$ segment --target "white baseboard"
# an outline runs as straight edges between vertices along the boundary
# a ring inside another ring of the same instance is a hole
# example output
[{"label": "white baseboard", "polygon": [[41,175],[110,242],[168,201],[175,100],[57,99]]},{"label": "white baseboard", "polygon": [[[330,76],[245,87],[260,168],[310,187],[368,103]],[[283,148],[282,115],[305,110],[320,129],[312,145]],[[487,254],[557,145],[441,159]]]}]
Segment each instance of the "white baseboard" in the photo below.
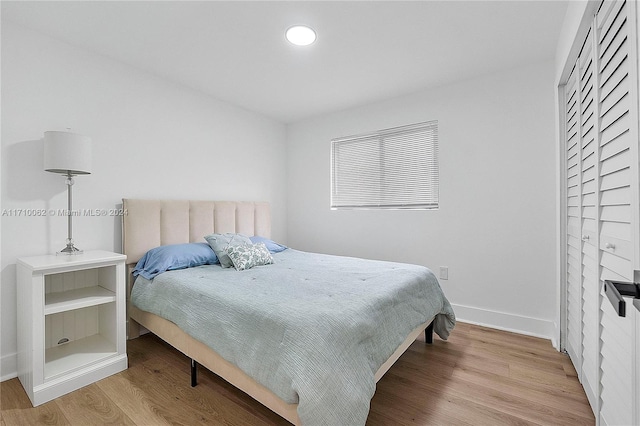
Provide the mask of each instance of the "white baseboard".
[{"label": "white baseboard", "polygon": [[461,322],[470,323],[497,329],[546,339],[550,340],[555,348],[555,326],[553,321],[507,313],[487,310],[479,308],[466,306],[462,305],[452,304],[457,320]]},{"label": "white baseboard", "polygon": [[8,380],[17,377],[17,353],[12,353],[2,356],[0,359],[0,382]]}]

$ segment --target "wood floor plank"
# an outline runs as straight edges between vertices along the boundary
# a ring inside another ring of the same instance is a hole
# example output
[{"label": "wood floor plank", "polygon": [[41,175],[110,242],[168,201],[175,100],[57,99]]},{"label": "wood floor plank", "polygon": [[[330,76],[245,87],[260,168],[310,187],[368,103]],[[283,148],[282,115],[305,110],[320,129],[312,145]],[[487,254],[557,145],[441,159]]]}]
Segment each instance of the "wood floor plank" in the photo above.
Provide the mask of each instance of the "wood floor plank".
[{"label": "wood floor plank", "polygon": [[374,403],[382,399],[386,403],[382,404],[385,413],[393,415],[396,419],[406,424],[436,425],[443,424],[482,425],[510,424],[514,425],[525,424],[532,424],[512,415],[455,395],[444,388],[435,387],[423,389],[409,396],[405,395],[407,383],[403,380],[399,381],[389,378],[383,389],[379,389],[373,399],[371,412],[376,412],[380,409]]},{"label": "wood floor plank", "polygon": [[96,383],[94,383],[69,394],[65,395],[54,400],[56,404],[68,419],[74,424],[92,425],[103,424],[132,425],[136,425],[99,387]]},{"label": "wood floor plank", "polygon": [[[569,358],[553,349],[549,341],[468,324],[458,323],[447,342],[437,339],[430,345],[425,344],[423,335],[417,340],[378,383],[367,422],[368,426],[393,425],[560,425],[594,425],[595,419]],[[198,386],[190,388],[189,359],[153,335],[146,335],[128,342],[129,369],[36,408],[32,407],[18,380],[14,379],[1,383],[1,426],[10,426],[28,424],[61,425],[102,424],[109,423],[147,425],[183,424],[242,425],[288,425],[286,421],[206,369],[200,367]]]},{"label": "wood floor plank", "polygon": [[588,411],[590,408],[587,400],[580,395],[576,395],[556,388],[552,389],[530,386],[529,382],[524,382],[507,377],[498,376],[494,374],[475,368],[462,367],[455,370],[454,375],[454,379],[476,383],[480,385],[494,390],[506,392],[537,403],[548,405],[552,408],[562,410],[570,409],[578,415],[588,419],[592,417]]},{"label": "wood floor plank", "polygon": [[17,378],[0,383],[0,407],[4,424],[7,425],[69,425],[70,423],[54,401],[49,402],[33,408],[27,395]]},{"label": "wood floor plank", "polygon": [[146,423],[159,426],[177,423],[174,416],[166,408],[150,399],[146,392],[135,384],[136,377],[134,372],[138,368],[130,368],[126,374],[117,374],[100,381],[97,384],[102,391],[109,395],[115,404],[136,424],[142,424]]},{"label": "wood floor plank", "polygon": [[560,389],[564,391],[578,393],[584,390],[581,385],[577,380],[567,380],[568,376],[549,372],[539,368],[528,365],[524,365],[521,363],[510,363],[510,377],[519,379],[524,382],[537,384],[547,389]]}]

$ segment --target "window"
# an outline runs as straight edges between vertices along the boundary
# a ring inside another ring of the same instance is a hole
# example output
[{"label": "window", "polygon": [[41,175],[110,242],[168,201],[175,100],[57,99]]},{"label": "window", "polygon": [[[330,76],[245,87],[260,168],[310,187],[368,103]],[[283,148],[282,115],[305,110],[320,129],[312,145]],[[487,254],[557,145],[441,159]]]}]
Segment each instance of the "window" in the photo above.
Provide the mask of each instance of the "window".
[{"label": "window", "polygon": [[438,121],[430,121],[366,134],[335,139],[331,141],[332,159],[331,172],[331,209],[438,209],[439,183],[438,146]]}]

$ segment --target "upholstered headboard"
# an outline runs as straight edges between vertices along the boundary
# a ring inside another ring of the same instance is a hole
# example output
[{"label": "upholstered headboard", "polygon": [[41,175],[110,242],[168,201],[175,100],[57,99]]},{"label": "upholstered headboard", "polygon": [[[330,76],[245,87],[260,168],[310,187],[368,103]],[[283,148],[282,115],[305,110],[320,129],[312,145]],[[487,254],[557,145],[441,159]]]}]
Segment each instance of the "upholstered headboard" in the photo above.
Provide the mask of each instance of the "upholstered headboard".
[{"label": "upholstered headboard", "polygon": [[157,200],[123,199],[123,248],[126,255],[128,264],[136,263],[148,250],[161,245],[195,242],[204,242],[204,236],[214,232],[221,233],[241,233],[248,236],[259,235],[267,238],[271,238],[271,226],[270,207],[267,202],[200,201],[180,200]]}]

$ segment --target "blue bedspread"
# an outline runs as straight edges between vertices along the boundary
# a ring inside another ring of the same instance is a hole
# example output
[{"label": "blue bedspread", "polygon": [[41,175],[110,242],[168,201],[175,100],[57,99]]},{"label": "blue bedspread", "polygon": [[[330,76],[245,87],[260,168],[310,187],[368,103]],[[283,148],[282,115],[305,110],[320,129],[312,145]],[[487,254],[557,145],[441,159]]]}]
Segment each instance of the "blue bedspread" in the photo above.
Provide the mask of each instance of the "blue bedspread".
[{"label": "blue bedspread", "polygon": [[304,425],[363,425],[367,419],[370,401],[375,391],[375,373],[414,328],[435,316],[434,331],[445,340],[455,323],[454,313],[432,272],[423,266],[308,253],[289,249],[273,255],[275,263],[242,271],[211,265],[162,273],[151,281],[138,277],[132,291],[131,302],[139,308],[170,320],[193,337],[207,345],[288,403],[298,403],[298,415]]}]

